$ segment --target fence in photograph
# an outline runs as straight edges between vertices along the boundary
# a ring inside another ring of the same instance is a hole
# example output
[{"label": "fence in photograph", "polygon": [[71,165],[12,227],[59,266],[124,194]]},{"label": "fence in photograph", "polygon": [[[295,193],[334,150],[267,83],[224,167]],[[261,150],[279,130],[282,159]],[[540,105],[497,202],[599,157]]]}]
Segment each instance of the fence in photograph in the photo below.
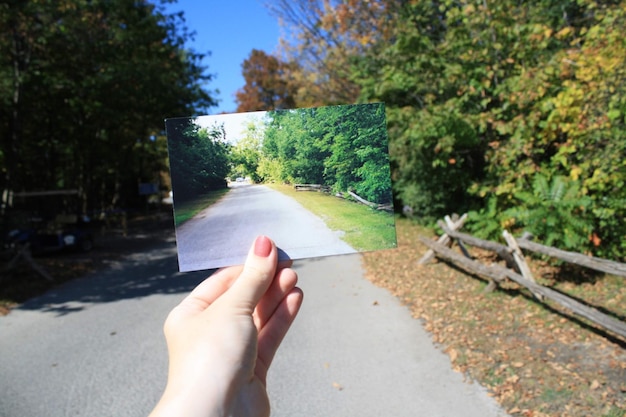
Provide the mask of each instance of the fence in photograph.
[{"label": "fence in photograph", "polygon": [[296,191],[311,191],[324,192],[328,193],[331,191],[331,187],[329,186],[318,184],[295,184],[294,187]]},{"label": "fence in photograph", "polygon": [[[548,287],[538,284],[535,280],[524,258],[521,248],[556,257],[567,262],[619,276],[626,277],[626,265],[621,263],[586,256],[582,254],[564,251],[532,242],[526,238],[516,239],[505,230],[503,234],[507,245],[481,239],[458,231],[468,216],[464,215],[459,219],[454,220],[446,215],[445,223],[440,221],[439,225],[445,233],[436,241],[424,238],[419,239],[430,249],[417,263],[426,265],[434,256],[450,262],[467,272],[487,278],[489,282],[486,290],[491,291],[497,288],[498,284],[508,279],[528,289],[538,301],[544,302],[548,299],[578,315],[626,339],[626,323],[619,320],[560,292]],[[505,261],[506,267],[494,264],[486,265],[474,259],[466,248],[465,244],[495,252]],[[457,242],[461,250],[462,254],[450,249],[453,240]]]},{"label": "fence in photograph", "polygon": [[[348,191],[348,194],[356,201],[361,204],[367,205],[371,208],[384,211],[393,212],[393,204],[380,204],[368,201],[351,191]],[[295,184],[294,187],[296,191],[313,191],[329,193],[331,192],[331,187],[329,186],[318,184]],[[336,194],[337,197],[344,198],[343,194]]]}]

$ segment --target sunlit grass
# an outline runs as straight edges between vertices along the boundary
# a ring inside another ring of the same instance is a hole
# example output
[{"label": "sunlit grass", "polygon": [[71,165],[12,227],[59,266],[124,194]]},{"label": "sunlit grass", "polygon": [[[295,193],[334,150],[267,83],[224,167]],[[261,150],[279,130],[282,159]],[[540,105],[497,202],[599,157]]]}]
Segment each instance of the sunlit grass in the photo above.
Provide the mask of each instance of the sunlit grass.
[{"label": "sunlit grass", "polygon": [[302,191],[297,192],[290,186],[286,185],[268,184],[268,186],[280,192],[293,198],[306,208],[321,218],[331,230],[345,232],[341,239],[358,251],[382,249],[395,247],[396,242],[395,223],[394,214],[372,209],[364,205],[352,202],[323,193]]},{"label": "sunlit grass", "polygon": [[180,203],[176,202],[174,209],[174,217],[175,225],[178,226],[192,218],[202,210],[210,206],[218,201],[230,191],[230,189],[223,189],[221,190],[212,191],[198,196],[192,200],[186,201]]}]

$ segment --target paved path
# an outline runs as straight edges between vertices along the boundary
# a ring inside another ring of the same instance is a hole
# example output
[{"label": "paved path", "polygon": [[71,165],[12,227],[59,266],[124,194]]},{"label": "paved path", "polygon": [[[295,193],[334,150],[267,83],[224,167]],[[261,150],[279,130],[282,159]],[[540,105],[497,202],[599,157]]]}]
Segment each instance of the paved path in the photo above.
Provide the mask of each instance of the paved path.
[{"label": "paved path", "polygon": [[355,250],[341,239],[339,233],[331,231],[325,224],[323,220],[306,209],[292,198],[265,186],[244,184],[232,188],[227,195],[217,203],[206,209],[177,229],[177,238],[181,271],[187,271],[212,268],[242,263],[246,256],[249,243],[260,234],[270,235],[280,249],[284,249],[291,259],[337,254],[355,253]]},{"label": "paved path", "polygon": [[[137,254],[123,261],[112,263],[109,269],[69,283],[25,304],[0,320],[0,417],[146,416],[156,402],[164,385],[167,364],[165,344],[161,332],[162,323],[169,310],[205,276],[206,272],[178,274],[173,239],[144,254]],[[274,417],[321,416],[405,416],[488,417],[501,415],[492,401],[477,384],[463,383],[461,375],[451,371],[447,357],[432,346],[430,338],[397,300],[362,277],[359,255],[298,261],[296,265],[305,294],[305,304],[278,354],[268,380]]]},{"label": "paved path", "polygon": [[464,383],[462,375],[452,370],[448,356],[434,347],[430,337],[420,324],[399,301],[385,290],[375,286],[363,277],[360,254],[301,261],[297,266],[301,286],[305,294],[303,306],[294,326],[284,341],[270,371],[268,382],[275,417],[331,416],[336,417],[373,416],[406,417],[492,417],[505,415],[479,384]]}]

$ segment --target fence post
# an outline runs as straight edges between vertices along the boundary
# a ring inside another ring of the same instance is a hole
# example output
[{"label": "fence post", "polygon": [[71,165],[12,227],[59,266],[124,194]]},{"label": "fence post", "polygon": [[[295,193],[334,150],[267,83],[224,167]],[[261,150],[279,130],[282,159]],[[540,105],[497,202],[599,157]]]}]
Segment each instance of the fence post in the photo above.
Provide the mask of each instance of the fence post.
[{"label": "fence post", "polygon": [[[467,212],[461,216],[461,218],[454,222],[452,224],[449,228],[454,231],[460,229],[463,225],[467,217]],[[429,249],[418,262],[418,264],[422,265],[427,263],[435,256],[435,252],[431,249]],[[451,241],[450,235],[449,237],[447,233],[445,233],[439,237],[437,243],[444,245],[448,245]]]},{"label": "fence post", "polygon": [[[531,271],[516,240],[507,230],[504,230],[502,234],[508,245],[512,250],[512,254],[522,276],[526,279],[531,282],[536,283]],[[543,296],[536,292],[532,291],[533,294],[538,300],[543,301]]]}]

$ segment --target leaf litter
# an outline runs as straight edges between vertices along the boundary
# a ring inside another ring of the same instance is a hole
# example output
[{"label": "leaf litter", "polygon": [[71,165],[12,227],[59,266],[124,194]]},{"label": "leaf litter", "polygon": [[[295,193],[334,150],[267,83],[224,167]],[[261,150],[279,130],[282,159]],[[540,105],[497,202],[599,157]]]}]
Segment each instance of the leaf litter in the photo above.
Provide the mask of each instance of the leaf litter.
[{"label": "leaf litter", "polygon": [[[583,319],[574,318],[558,306],[539,304],[529,292],[514,283],[506,282],[493,292],[485,292],[486,281],[459,271],[452,265],[435,260],[427,265],[417,265],[418,261],[427,249],[417,238],[421,235],[432,236],[432,232],[404,219],[397,219],[398,249],[364,253],[363,262],[367,277],[375,284],[387,289],[401,300],[431,334],[436,344],[449,355],[453,369],[484,386],[509,414],[516,416],[557,416],[561,417],[606,416],[626,416],[626,342],[601,330]],[[545,263],[527,259],[540,283],[571,294],[620,318],[626,317],[626,289],[623,278],[609,276],[597,277],[591,282],[558,281],[559,271]],[[495,260],[489,253],[470,248],[473,255],[491,262]]]}]

